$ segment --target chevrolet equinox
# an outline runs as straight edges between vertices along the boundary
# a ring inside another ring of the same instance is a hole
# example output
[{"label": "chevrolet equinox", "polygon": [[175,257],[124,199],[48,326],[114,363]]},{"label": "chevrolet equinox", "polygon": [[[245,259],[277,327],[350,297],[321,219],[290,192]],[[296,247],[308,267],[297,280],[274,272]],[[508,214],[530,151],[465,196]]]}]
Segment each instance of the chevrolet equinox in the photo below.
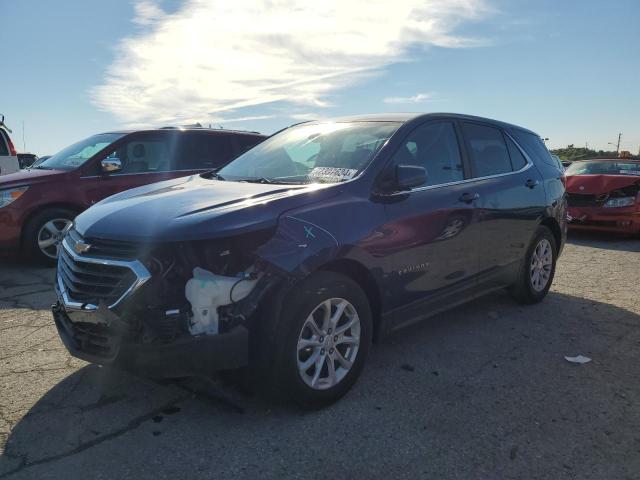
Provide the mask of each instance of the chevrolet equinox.
[{"label": "chevrolet equinox", "polygon": [[394,330],[497,289],[507,288],[518,302],[529,304],[543,300],[552,283],[556,263],[566,236],[565,178],[538,135],[521,127],[482,118],[453,114],[385,114],[300,124],[281,131],[218,170],[147,185],[111,196],[80,214],[62,242],[55,283],[59,300],[52,310],[60,336],[72,355],[99,364],[110,364],[157,378],[208,374],[215,370],[233,370],[248,386],[279,394],[306,406],[319,407],[344,396],[360,375],[372,342]]}]

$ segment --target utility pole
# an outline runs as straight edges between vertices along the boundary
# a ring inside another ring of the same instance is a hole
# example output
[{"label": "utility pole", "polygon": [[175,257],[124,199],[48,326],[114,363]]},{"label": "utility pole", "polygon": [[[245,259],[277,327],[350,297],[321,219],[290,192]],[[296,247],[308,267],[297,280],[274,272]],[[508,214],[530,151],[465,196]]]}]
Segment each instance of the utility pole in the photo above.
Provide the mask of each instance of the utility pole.
[{"label": "utility pole", "polygon": [[23,148],[23,152],[26,152],[25,134],[24,120],[22,122],[22,130]]},{"label": "utility pole", "polygon": [[619,155],[620,145],[621,137],[622,133],[619,133],[618,137],[617,148],[616,153],[618,153]]}]

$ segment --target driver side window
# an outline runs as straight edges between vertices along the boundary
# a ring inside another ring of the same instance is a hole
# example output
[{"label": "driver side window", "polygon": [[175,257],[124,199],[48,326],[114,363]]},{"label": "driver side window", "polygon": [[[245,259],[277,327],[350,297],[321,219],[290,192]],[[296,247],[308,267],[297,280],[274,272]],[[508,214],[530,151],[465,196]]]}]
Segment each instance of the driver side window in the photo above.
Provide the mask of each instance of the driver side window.
[{"label": "driver side window", "polygon": [[119,175],[162,172],[171,171],[171,153],[166,138],[150,136],[144,136],[142,137],[135,137],[122,144],[115,150],[108,155],[106,159],[119,159],[122,164],[122,169],[111,175]]},{"label": "driver side window", "polygon": [[456,133],[453,124],[449,122],[437,122],[420,126],[413,131],[394,155],[394,165],[412,165],[424,167],[427,173],[427,180],[425,186],[438,185],[463,180],[464,176],[463,166]]}]

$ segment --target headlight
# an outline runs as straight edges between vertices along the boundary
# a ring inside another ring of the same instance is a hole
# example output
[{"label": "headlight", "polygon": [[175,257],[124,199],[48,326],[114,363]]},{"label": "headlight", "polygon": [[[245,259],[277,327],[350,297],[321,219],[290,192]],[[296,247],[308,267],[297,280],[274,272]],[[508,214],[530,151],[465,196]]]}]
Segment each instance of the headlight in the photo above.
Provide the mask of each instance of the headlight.
[{"label": "headlight", "polygon": [[622,197],[618,198],[613,198],[608,200],[604,205],[604,207],[619,207],[630,206],[634,204],[635,202],[635,197]]},{"label": "headlight", "polygon": [[0,208],[4,207],[10,204],[14,201],[21,197],[26,191],[29,187],[20,187],[18,188],[8,189],[4,190],[0,190]]}]

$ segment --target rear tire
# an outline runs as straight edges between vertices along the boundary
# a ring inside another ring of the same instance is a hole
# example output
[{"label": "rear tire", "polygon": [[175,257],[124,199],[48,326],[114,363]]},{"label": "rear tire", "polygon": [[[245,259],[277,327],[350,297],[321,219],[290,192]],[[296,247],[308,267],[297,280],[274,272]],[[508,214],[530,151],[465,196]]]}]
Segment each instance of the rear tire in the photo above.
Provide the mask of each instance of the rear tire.
[{"label": "rear tire", "polygon": [[544,226],[539,226],[534,235],[519,270],[517,281],[509,290],[513,298],[521,304],[532,304],[540,302],[546,295],[551,287],[555,272],[557,257],[557,248],[554,236],[550,229]]},{"label": "rear tire", "polygon": [[65,228],[71,224],[76,215],[72,210],[60,208],[53,208],[44,210],[36,214],[27,224],[24,231],[23,242],[24,248],[27,258],[39,264],[47,266],[55,266],[57,258],[57,251],[60,246]]},{"label": "rear tire", "polygon": [[250,366],[250,378],[261,383],[272,396],[289,399],[306,408],[318,408],[329,405],[344,396],[355,383],[361,373],[372,341],[373,327],[371,310],[366,295],[358,285],[346,276],[333,272],[319,271],[298,284],[286,294],[279,308],[279,316],[259,319],[259,334],[253,336],[252,348],[258,348]]}]

